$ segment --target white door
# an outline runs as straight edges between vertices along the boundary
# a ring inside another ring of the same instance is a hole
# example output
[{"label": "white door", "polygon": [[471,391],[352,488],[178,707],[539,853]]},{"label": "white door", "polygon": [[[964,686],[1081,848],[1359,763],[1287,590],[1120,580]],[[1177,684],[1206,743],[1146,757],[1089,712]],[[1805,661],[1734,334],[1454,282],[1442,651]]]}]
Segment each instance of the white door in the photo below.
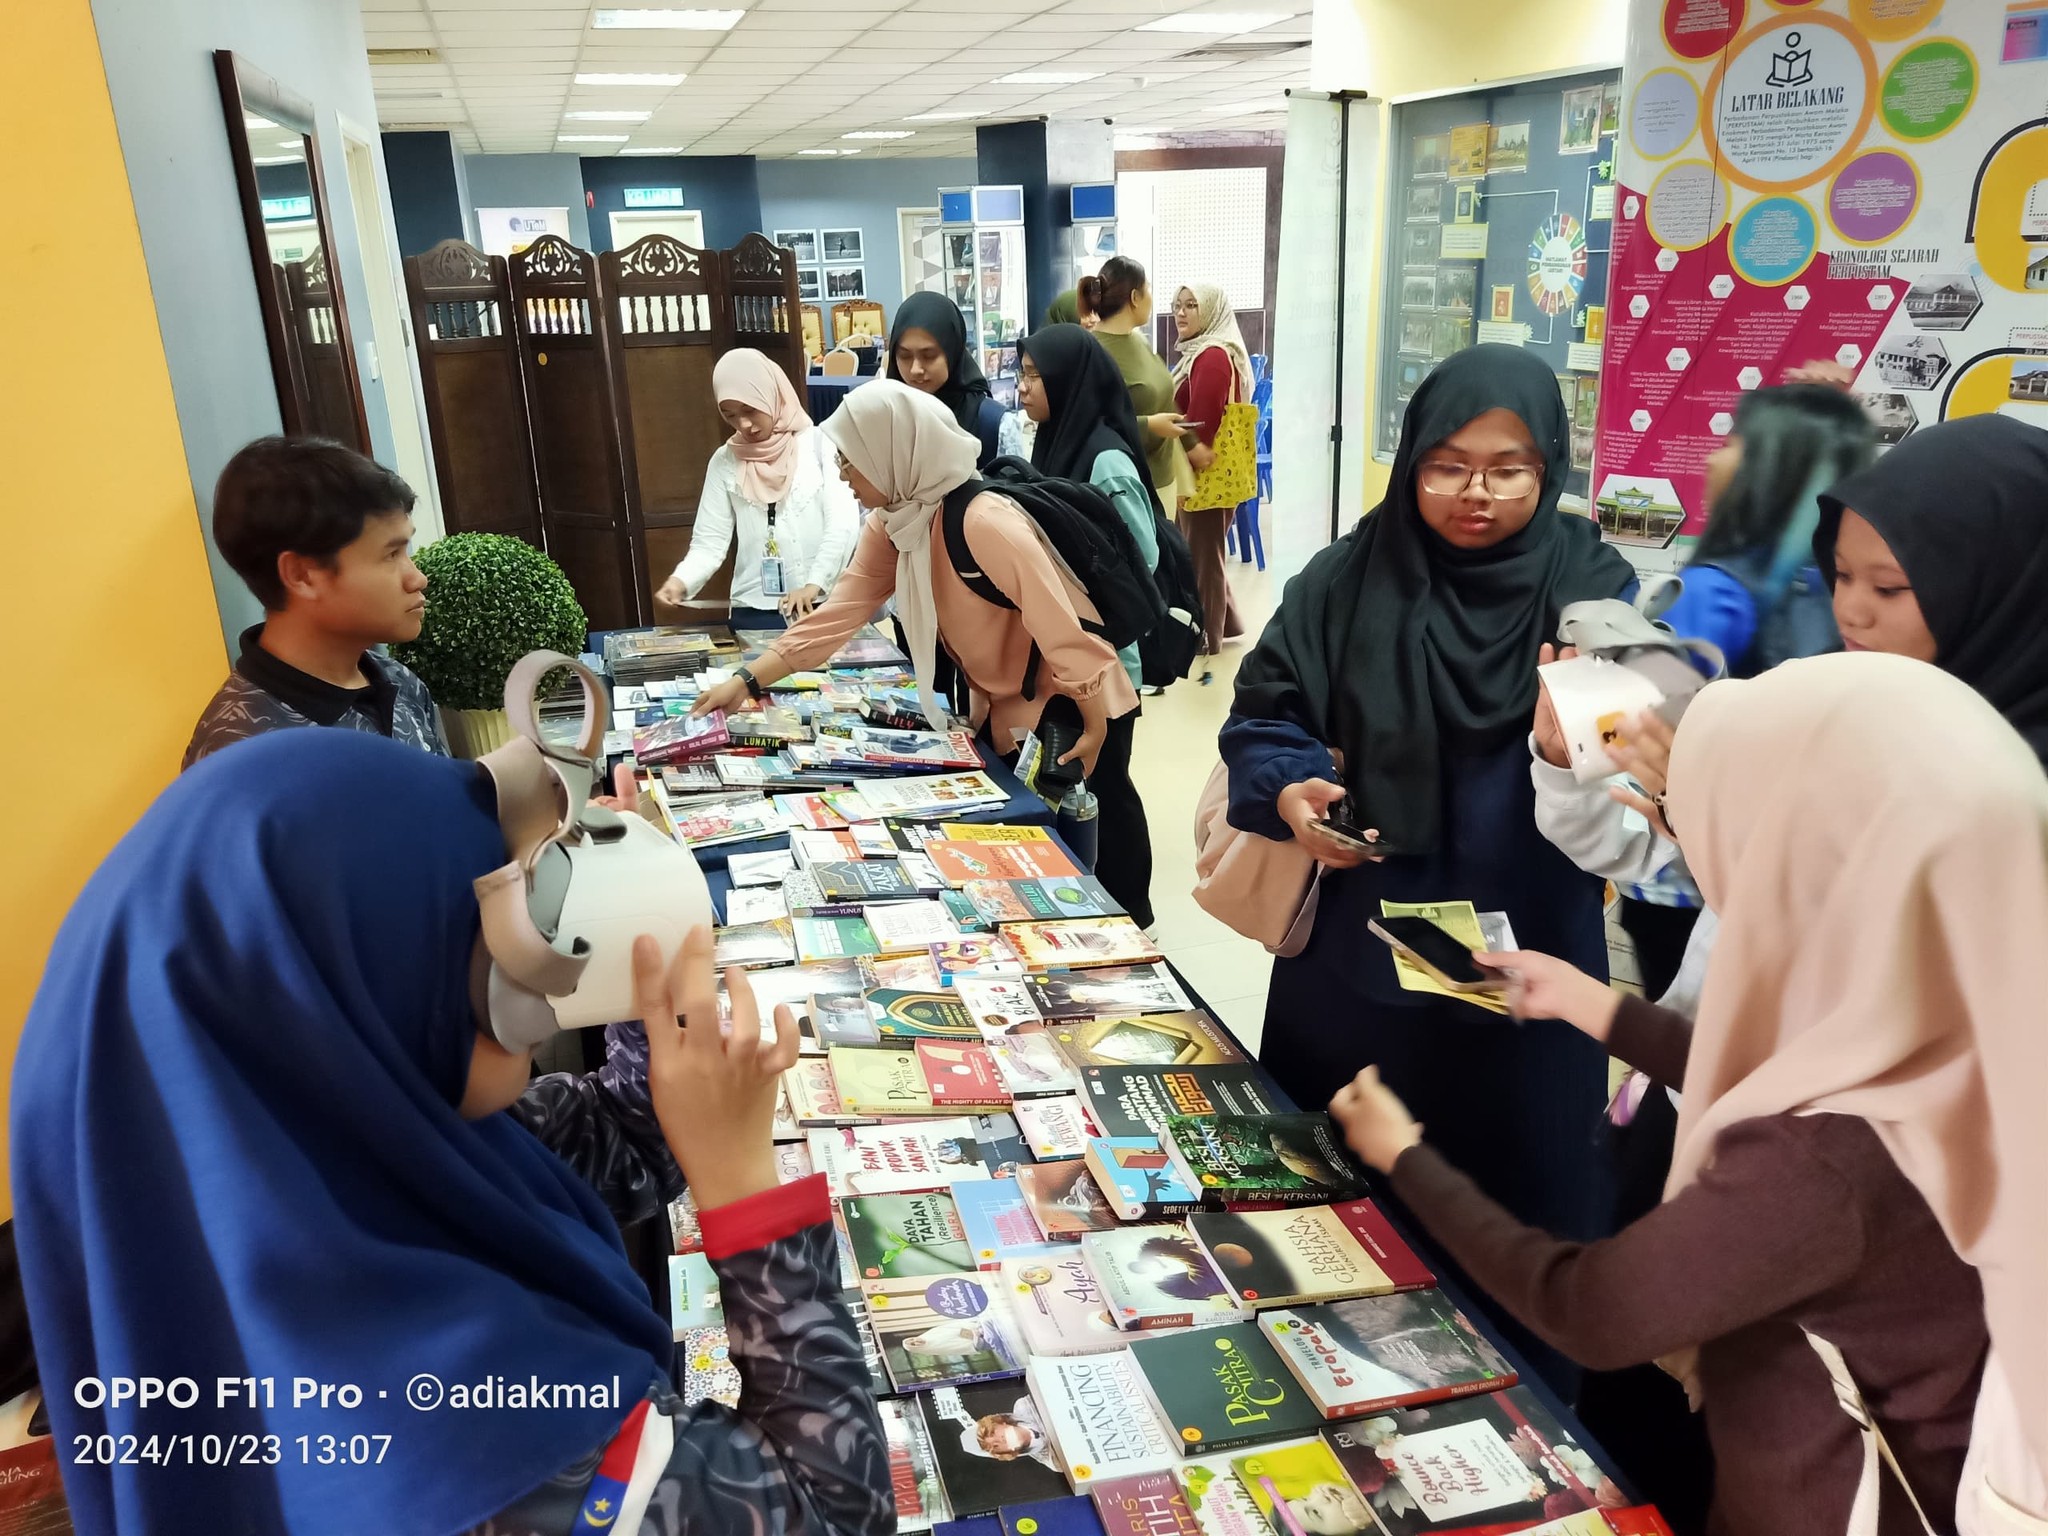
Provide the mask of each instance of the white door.
[{"label": "white door", "polygon": [[378,152],[370,135],[344,118],[341,122],[350,195],[363,259],[375,357],[374,380],[383,387],[394,443],[395,469],[418,495],[413,515],[419,543],[439,538],[445,530],[439,505],[410,326],[405,317],[404,290],[396,242],[391,238],[380,193]]},{"label": "white door", "polygon": [[698,210],[667,209],[612,212],[610,216],[613,250],[622,250],[634,242],[650,234],[666,234],[693,248],[702,249],[704,245],[702,212]]}]

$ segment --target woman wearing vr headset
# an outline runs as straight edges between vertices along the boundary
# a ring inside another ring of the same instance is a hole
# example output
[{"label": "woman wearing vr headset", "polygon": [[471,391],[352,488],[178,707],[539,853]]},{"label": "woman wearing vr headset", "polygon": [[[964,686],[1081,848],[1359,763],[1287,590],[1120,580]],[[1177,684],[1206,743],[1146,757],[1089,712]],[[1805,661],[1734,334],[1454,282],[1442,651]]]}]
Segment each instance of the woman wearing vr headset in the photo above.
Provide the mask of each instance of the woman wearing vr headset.
[{"label": "woman wearing vr headset", "polygon": [[564,1536],[574,1528],[669,1533],[755,1529],[876,1536],[895,1527],[886,1454],[862,1349],[842,1303],[824,1180],[778,1186],[770,1133],[777,1074],[796,1059],[796,1030],[784,1010],[767,1044],[744,976],[730,972],[731,1028],[720,1027],[709,930],[694,931],[672,965],[644,938],[630,959],[649,1038],[653,1108],[698,1202],[744,1392],[738,1412],[673,1393],[671,1332],[627,1262],[611,1218],[586,1185],[505,1112],[527,1086],[528,1060],[485,1035],[471,996],[480,917],[474,882],[505,862],[492,783],[476,768],[363,734],[290,730],[206,759],[173,784],[105,861],[65,920],[25,1027],[14,1080],[13,1169],[20,1258],[38,1360],[79,1531],[229,1529],[349,1536],[366,1531]]}]

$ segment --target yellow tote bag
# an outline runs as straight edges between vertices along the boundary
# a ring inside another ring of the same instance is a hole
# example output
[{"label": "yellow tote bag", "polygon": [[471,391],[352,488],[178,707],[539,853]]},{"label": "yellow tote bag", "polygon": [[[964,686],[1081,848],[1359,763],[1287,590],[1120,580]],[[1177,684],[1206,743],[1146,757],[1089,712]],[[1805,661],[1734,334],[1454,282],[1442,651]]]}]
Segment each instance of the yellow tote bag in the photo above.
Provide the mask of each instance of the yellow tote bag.
[{"label": "yellow tote bag", "polygon": [[1226,406],[1212,445],[1215,456],[1207,469],[1197,473],[1195,487],[1185,504],[1189,510],[1234,508],[1252,499],[1256,492],[1256,472],[1258,409],[1250,403],[1234,402]]}]

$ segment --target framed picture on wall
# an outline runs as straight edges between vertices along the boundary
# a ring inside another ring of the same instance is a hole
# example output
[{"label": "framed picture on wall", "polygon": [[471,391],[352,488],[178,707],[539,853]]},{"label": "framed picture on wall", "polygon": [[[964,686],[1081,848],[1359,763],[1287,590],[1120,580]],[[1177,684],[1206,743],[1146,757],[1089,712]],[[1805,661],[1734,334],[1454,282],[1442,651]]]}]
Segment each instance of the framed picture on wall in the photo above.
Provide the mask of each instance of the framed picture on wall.
[{"label": "framed picture on wall", "polygon": [[1427,274],[1407,274],[1402,277],[1401,304],[1404,309],[1434,310],[1435,305],[1435,282],[1432,276]]},{"label": "framed picture on wall", "polygon": [[863,261],[864,257],[862,230],[857,229],[827,229],[820,232],[823,260],[829,263]]},{"label": "framed picture on wall", "polygon": [[821,275],[818,267],[799,267],[797,271],[798,293],[800,301],[811,302],[817,301],[821,295]]},{"label": "framed picture on wall", "polygon": [[824,281],[825,295],[828,300],[857,299],[866,297],[864,266],[848,266],[844,267],[828,267],[824,269]]},{"label": "framed picture on wall", "polygon": [[1598,148],[1604,87],[1596,85],[1564,92],[1562,98],[1559,145],[1559,154],[1592,153]]},{"label": "framed picture on wall", "polygon": [[818,261],[818,233],[814,230],[779,230],[774,232],[773,243],[780,247],[788,248],[793,252],[796,263],[800,265],[813,264]]}]

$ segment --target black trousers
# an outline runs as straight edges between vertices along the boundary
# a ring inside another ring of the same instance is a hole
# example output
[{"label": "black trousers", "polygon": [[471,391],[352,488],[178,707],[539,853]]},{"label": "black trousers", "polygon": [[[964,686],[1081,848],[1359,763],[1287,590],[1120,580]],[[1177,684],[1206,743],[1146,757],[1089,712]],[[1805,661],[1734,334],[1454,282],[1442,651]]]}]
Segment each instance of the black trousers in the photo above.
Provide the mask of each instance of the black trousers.
[{"label": "black trousers", "polygon": [[1109,723],[1107,736],[1088,784],[1099,802],[1097,877],[1140,927],[1150,927],[1154,920],[1150,890],[1153,860],[1145,809],[1130,773],[1135,729],[1141,711],[1135,710]]}]

